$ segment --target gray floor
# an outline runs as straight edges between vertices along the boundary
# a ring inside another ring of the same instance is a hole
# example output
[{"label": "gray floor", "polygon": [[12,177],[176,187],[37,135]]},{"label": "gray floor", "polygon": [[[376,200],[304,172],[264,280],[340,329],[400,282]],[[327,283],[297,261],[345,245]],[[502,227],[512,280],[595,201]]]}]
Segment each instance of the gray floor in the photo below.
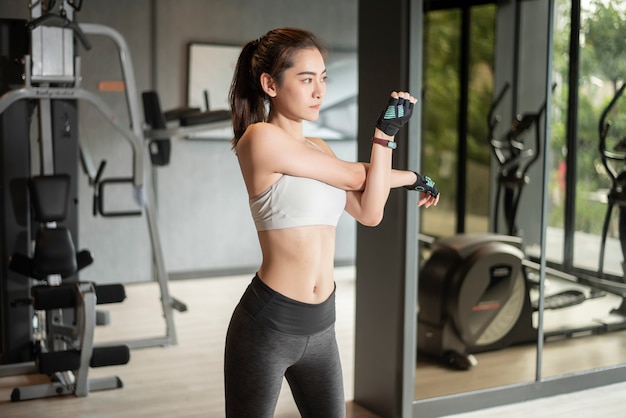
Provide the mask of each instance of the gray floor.
[{"label": "gray floor", "polygon": [[467,413],[453,415],[449,417],[466,418],[500,418],[555,417],[584,418],[588,417],[609,418],[626,417],[626,405],[624,401],[626,397],[626,382],[550,397],[481,410]]}]

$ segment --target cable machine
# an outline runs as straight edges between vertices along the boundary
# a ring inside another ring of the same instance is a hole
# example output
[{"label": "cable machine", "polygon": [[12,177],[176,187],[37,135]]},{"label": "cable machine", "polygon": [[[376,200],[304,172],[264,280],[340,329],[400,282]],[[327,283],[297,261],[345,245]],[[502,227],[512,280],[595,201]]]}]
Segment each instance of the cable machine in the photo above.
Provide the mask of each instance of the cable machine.
[{"label": "cable machine", "polygon": [[[169,138],[149,139],[145,137],[131,57],[125,41],[119,33],[108,27],[96,24],[78,24],[72,19],[82,4],[81,0],[34,2],[30,7],[32,20],[0,19],[0,167],[0,182],[3,192],[0,196],[0,250],[2,254],[0,280],[0,376],[37,372],[56,375],[55,365],[41,370],[40,329],[37,325],[38,311],[52,309],[64,312],[62,324],[44,323],[44,333],[71,334],[77,344],[65,343],[64,348],[73,351],[60,362],[58,356],[46,364],[63,364],[75,377],[64,380],[57,379],[50,387],[18,390],[15,400],[69,393],[84,396],[89,390],[85,370],[90,367],[110,365],[110,356],[116,357],[119,364],[123,364],[125,350],[96,353],[91,341],[96,320],[95,304],[119,302],[124,298],[123,287],[82,283],[77,272],[91,263],[89,251],[71,251],[71,257],[61,253],[78,245],[78,171],[81,162],[94,189],[94,215],[111,216],[103,210],[104,186],[120,179],[103,179],[104,161],[97,169],[78,138],[78,102],[88,103],[102,115],[129,144],[132,157],[132,173],[123,180],[130,185],[138,205],[137,215],[145,216],[150,236],[153,276],[159,287],[166,335],[109,344],[109,346],[135,348],[177,344],[173,312],[186,310],[186,305],[170,295],[158,228],[151,170],[155,165],[166,165],[169,161]],[[91,36],[103,36],[111,40],[118,49],[131,127],[123,126],[101,97],[81,87],[80,58],[75,47],[89,52]],[[39,238],[43,230],[47,237],[62,235],[62,240],[47,246]],[[57,304],[42,286],[59,291],[64,303]],[[76,324],[76,328],[68,331],[67,324]],[[91,389],[105,388],[94,383]],[[46,344],[44,350],[57,351]],[[113,216],[128,216],[128,213],[118,213]],[[91,362],[84,350],[90,350]],[[36,302],[42,299],[50,301],[43,304]]]}]

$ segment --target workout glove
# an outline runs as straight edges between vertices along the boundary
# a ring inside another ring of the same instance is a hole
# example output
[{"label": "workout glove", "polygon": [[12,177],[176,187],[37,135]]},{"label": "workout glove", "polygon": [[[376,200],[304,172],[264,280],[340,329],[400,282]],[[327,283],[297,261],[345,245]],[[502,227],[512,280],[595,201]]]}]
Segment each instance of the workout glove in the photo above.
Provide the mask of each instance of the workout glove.
[{"label": "workout glove", "polygon": [[391,97],[389,101],[388,107],[382,112],[377,121],[376,127],[389,136],[395,136],[398,131],[411,117],[414,105],[409,99],[399,98],[395,98]]},{"label": "workout glove", "polygon": [[439,194],[439,192],[431,178],[427,176],[423,176],[413,171],[416,174],[417,178],[416,182],[413,184],[408,186],[404,186],[405,189],[410,190],[416,191],[425,192],[431,195],[436,198]]}]

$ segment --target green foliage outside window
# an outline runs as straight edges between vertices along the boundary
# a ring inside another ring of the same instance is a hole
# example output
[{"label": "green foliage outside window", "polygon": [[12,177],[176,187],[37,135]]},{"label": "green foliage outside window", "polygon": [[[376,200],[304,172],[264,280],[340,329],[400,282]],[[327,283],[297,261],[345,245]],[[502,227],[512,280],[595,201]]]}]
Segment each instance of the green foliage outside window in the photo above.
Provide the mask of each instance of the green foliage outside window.
[{"label": "green foliage outside window", "polygon": [[[611,184],[602,164],[598,150],[599,138],[599,121],[603,111],[626,78],[626,51],[623,47],[626,36],[626,8],[617,0],[593,1],[588,9],[583,10],[581,18],[580,50],[576,149],[569,152],[576,152],[576,204],[575,230],[600,235],[607,204],[602,200]],[[567,116],[570,27],[570,0],[558,0],[557,5],[557,21],[566,23],[556,24],[554,39],[554,56],[553,67],[556,79],[561,81],[553,97],[551,113],[551,147],[555,173],[550,187],[553,197],[549,220],[550,226],[563,227],[564,197],[558,190],[561,186],[558,180],[558,165],[564,161],[566,149],[566,130]],[[608,119],[611,123],[607,144],[611,148],[626,135],[626,97],[622,97]]]}]

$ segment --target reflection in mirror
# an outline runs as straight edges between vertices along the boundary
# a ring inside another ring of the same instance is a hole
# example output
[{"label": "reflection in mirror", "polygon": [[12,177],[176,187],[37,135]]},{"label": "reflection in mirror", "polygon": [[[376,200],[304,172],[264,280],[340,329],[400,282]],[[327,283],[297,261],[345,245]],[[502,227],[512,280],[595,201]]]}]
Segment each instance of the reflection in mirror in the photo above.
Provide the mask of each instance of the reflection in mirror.
[{"label": "reflection in mirror", "polygon": [[[425,13],[424,36],[424,88],[422,148],[422,166],[425,173],[433,177],[443,194],[437,209],[421,212],[421,231],[419,289],[418,293],[417,360],[415,400],[532,381],[535,377],[537,331],[531,289],[531,274],[525,265],[524,243],[516,227],[515,210],[528,168],[537,161],[527,149],[536,146],[537,132],[544,129],[536,114],[541,108],[541,100],[524,119],[512,118],[510,109],[515,107],[519,87],[511,84],[501,92],[494,92],[495,38],[497,9],[495,3],[459,9],[429,10]],[[514,62],[517,48],[509,48],[500,60]],[[500,220],[494,220],[494,213],[500,213]],[[536,221],[532,228],[540,228]]]},{"label": "reflection in mirror", "polygon": [[[546,306],[544,321],[546,340],[543,351],[542,376],[548,377],[613,366],[626,363],[626,305],[624,296],[626,292],[624,262],[626,254],[626,150],[623,145],[626,132],[626,99],[623,94],[626,77],[626,55],[623,51],[623,40],[626,36],[626,9],[621,2],[606,0],[596,2],[556,0],[553,77],[557,84],[550,113],[551,123],[550,152],[552,156],[550,194],[547,240],[547,260],[557,271],[547,275],[545,284]],[[570,43],[572,33],[579,42]]]}]

